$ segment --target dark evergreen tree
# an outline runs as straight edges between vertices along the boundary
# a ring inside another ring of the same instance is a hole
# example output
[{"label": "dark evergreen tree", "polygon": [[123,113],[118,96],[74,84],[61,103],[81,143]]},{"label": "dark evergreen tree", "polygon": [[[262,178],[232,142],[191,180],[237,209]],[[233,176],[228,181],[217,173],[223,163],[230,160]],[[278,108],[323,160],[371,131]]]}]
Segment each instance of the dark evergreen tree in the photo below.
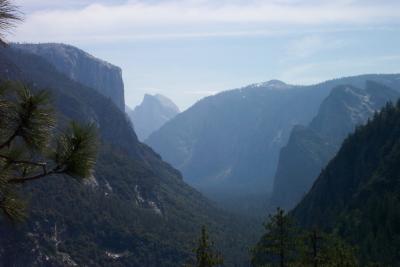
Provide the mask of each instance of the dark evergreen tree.
[{"label": "dark evergreen tree", "polygon": [[253,250],[252,263],[255,266],[279,266],[281,267],[290,266],[295,262],[298,243],[298,231],[290,217],[280,208],[278,208],[276,214],[269,216],[268,222],[264,225],[266,232],[259,242]]},{"label": "dark evergreen tree", "polygon": [[11,219],[17,219],[23,217],[24,206],[17,193],[19,185],[53,175],[67,175],[79,179],[88,178],[95,163],[97,143],[96,133],[93,124],[82,126],[72,122],[70,128],[53,139],[53,133],[57,131],[54,113],[49,100],[49,93],[42,91],[34,93],[27,87],[20,83],[12,82],[7,82],[0,85],[0,208],[4,215]]},{"label": "dark evergreen tree", "polygon": [[316,267],[321,266],[324,262],[324,258],[322,254],[323,248],[323,240],[324,238],[321,232],[317,228],[313,228],[311,231],[307,232],[303,235],[303,240],[302,245],[300,251],[300,261],[303,265],[308,266]]},{"label": "dark evergreen tree", "polygon": [[223,263],[223,259],[221,255],[217,252],[215,252],[213,246],[214,246],[212,241],[210,241],[209,236],[207,230],[205,226],[203,226],[201,230],[201,235],[198,241],[198,246],[195,251],[196,255],[196,262],[195,266],[198,267],[206,267],[221,266]]},{"label": "dark evergreen tree", "polygon": [[317,267],[321,266],[326,267],[337,267],[341,266],[348,267],[353,267],[358,266],[354,249],[337,236],[332,234],[327,234],[315,228],[309,231],[298,228],[291,217],[278,207],[276,214],[270,215],[267,223],[265,224],[266,232],[253,250],[252,261],[252,266],[292,266]]},{"label": "dark evergreen tree", "polygon": [[17,22],[21,20],[20,14],[15,5],[14,5],[8,0],[0,0],[0,44],[5,45],[6,43],[4,37],[4,33],[7,32],[14,27]]},{"label": "dark evergreen tree", "polygon": [[308,266],[312,267],[327,266],[331,267],[338,266],[345,266],[349,267],[358,266],[355,254],[355,249],[349,245],[345,243],[342,239],[335,235],[331,234],[327,234],[315,228],[306,232],[303,236],[298,256],[298,264],[301,266]]}]

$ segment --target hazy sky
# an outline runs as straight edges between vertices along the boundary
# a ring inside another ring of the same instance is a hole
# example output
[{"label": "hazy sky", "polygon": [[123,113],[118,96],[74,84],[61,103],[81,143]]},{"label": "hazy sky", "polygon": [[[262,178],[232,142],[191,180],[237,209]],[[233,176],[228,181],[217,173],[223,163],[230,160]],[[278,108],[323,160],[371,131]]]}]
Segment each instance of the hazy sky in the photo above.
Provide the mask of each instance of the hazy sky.
[{"label": "hazy sky", "polygon": [[160,93],[169,97],[183,109],[189,106],[202,97],[224,90],[273,79],[280,79],[288,83],[309,84],[336,77],[365,73],[400,73],[400,0],[394,0],[230,0],[134,0],[16,0],[25,14],[25,20],[8,39],[23,42],[61,42],[75,45],[94,55],[121,67],[123,71],[127,104],[133,107],[141,101],[144,93]]}]

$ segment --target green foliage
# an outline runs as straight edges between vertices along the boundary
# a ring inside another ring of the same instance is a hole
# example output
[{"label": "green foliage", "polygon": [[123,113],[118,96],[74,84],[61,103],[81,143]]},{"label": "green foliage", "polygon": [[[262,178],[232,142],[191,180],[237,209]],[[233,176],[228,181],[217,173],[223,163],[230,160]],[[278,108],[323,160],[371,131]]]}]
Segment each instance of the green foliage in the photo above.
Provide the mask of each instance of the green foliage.
[{"label": "green foliage", "polygon": [[322,256],[322,263],[317,266],[338,267],[352,267],[359,266],[357,261],[355,249],[346,243],[340,238],[334,235],[328,235],[325,239],[325,246],[323,251],[321,252]]},{"label": "green foliage", "polygon": [[325,254],[323,240],[326,236],[315,228],[310,231],[303,233],[301,237],[302,242],[302,246],[300,246],[300,251],[299,255],[301,264],[305,266],[319,266],[322,264],[326,264]]},{"label": "green foliage", "polygon": [[330,267],[338,267],[342,266],[351,267],[355,267],[359,265],[355,256],[356,252],[354,248],[350,246],[337,236],[333,234],[327,234],[315,228],[305,232],[300,236],[298,265],[303,266],[311,266],[315,267],[319,266]]},{"label": "green foliage", "polygon": [[90,176],[96,161],[97,138],[95,126],[92,123],[85,126],[82,126],[72,121],[69,131],[61,135],[57,141],[56,151],[53,156],[54,157],[54,161],[62,172],[73,177],[80,178],[85,178]]},{"label": "green foliage", "polygon": [[252,264],[256,266],[261,266],[265,264],[268,264],[272,266],[288,266],[293,262],[296,251],[297,234],[296,229],[290,217],[282,209],[278,208],[275,215],[270,215],[268,222],[264,225],[266,232],[254,249],[253,251]]},{"label": "green foliage", "polygon": [[353,267],[358,266],[354,249],[337,236],[321,232],[316,229],[306,230],[297,227],[290,215],[286,214],[282,209],[278,208],[275,214],[269,216],[269,220],[265,225],[266,232],[252,251],[252,266],[293,266],[316,267],[320,266],[329,267]]},{"label": "green foliage", "polygon": [[23,218],[24,203],[18,197],[16,185],[35,180],[54,174],[64,174],[81,178],[89,177],[95,162],[97,142],[96,133],[93,125],[81,126],[72,122],[70,129],[59,137],[57,141],[57,148],[53,151],[51,143],[56,123],[53,110],[50,104],[50,94],[45,91],[32,92],[27,86],[17,82],[6,82],[0,85],[0,198],[0,208],[9,219],[19,219]]},{"label": "green foliage", "polygon": [[223,260],[220,254],[214,252],[213,249],[213,244],[209,239],[209,237],[205,226],[202,226],[201,233],[201,235],[198,241],[198,246],[196,250],[195,249],[196,257],[196,262],[195,266],[198,267],[207,267],[220,266],[223,264]]},{"label": "green foliage", "polygon": [[[16,137],[20,137],[28,149],[43,150],[47,147],[49,137],[55,126],[54,112],[50,105],[50,96],[48,91],[40,91],[34,94],[24,84],[9,82],[4,85],[9,86],[9,90],[6,90],[12,95],[4,95],[3,98],[11,98],[10,102],[5,100],[2,102],[9,102],[4,106],[8,107],[1,113],[7,112],[8,115],[1,130],[1,136],[7,136],[9,139],[2,140],[0,148],[9,147]],[[15,94],[15,100],[13,99]]]}]

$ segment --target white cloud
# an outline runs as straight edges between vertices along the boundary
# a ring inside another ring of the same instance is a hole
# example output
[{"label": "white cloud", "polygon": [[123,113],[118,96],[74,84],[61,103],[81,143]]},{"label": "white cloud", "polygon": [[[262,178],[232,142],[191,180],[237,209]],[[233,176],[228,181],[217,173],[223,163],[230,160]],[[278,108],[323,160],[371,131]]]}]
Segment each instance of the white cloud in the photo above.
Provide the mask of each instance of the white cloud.
[{"label": "white cloud", "polygon": [[260,35],[271,34],[293,28],[320,27],[343,25],[355,25],[360,27],[400,22],[400,3],[391,1],[368,1],[342,0],[332,1],[322,0],[318,1],[280,0],[225,1],[221,0],[151,1],[114,1],[109,5],[110,1],[68,0],[19,0],[19,4],[28,10],[25,22],[17,30],[13,39],[17,41],[25,41],[42,42],[46,41],[83,42],[125,41],[136,39],[151,38],[163,38],[221,36],[254,35]]}]

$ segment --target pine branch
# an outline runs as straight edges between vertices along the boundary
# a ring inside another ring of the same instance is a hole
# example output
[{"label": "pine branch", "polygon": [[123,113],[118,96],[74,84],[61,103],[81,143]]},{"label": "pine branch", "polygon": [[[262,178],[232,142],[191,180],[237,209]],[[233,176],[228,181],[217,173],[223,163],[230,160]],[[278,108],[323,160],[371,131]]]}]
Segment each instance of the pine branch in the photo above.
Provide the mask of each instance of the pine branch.
[{"label": "pine branch", "polygon": [[58,166],[56,167],[50,171],[47,171],[44,167],[43,172],[43,173],[32,176],[27,177],[23,177],[13,178],[7,181],[7,183],[12,184],[22,184],[26,182],[37,180],[38,180],[47,176],[49,176],[55,174],[62,174],[66,172]]},{"label": "pine branch", "polygon": [[36,162],[25,160],[16,160],[11,158],[11,157],[5,155],[1,155],[0,153],[0,158],[7,160],[9,163],[14,164],[20,164],[31,165],[39,167],[46,167],[47,165],[47,163]]},{"label": "pine branch", "polygon": [[0,0],[0,45],[2,46],[6,46],[7,44],[4,38],[5,33],[9,32],[11,29],[15,27],[18,22],[22,21],[22,14],[15,5],[14,5],[8,0]]},{"label": "pine branch", "polygon": [[28,147],[39,150],[46,146],[48,141],[48,137],[55,126],[55,121],[52,107],[49,105],[50,101],[50,94],[45,91],[40,91],[35,94],[32,94],[28,87],[18,83],[15,83],[10,85],[16,95],[16,103],[10,103],[11,109],[5,111],[14,115],[9,119],[8,128],[13,129],[11,134],[4,143],[0,144],[0,150],[10,146],[14,142],[17,137],[21,137]]}]

